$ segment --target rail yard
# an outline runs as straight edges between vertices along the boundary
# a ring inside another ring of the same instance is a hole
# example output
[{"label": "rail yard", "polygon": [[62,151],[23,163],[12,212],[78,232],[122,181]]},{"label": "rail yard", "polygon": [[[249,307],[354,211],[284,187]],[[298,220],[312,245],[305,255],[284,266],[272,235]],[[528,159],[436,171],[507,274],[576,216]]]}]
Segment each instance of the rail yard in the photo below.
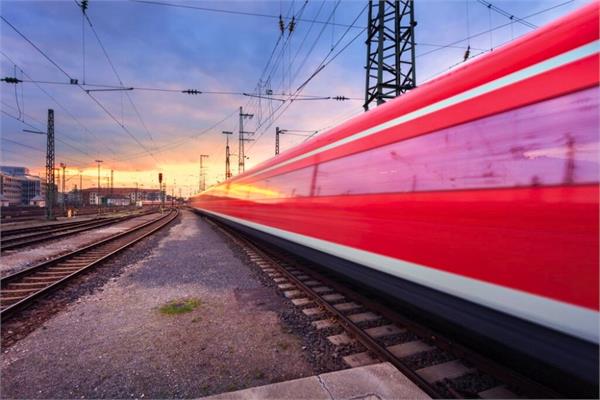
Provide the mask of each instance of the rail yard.
[{"label": "rail yard", "polygon": [[600,0],[468,0],[427,2],[419,0],[157,1],[153,0],[46,2],[3,0],[1,57],[0,268],[0,398],[5,399],[318,399],[329,400],[598,398],[600,369]]}]

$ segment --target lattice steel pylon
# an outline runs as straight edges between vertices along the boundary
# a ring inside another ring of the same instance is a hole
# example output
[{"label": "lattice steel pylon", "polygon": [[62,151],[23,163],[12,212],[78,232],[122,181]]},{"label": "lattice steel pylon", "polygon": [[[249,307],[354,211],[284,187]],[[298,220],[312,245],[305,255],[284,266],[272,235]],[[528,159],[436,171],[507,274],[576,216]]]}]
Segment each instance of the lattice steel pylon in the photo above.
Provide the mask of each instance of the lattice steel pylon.
[{"label": "lattice steel pylon", "polygon": [[52,220],[54,219],[53,211],[55,200],[55,193],[56,189],[55,184],[55,154],[54,131],[54,113],[53,109],[48,109],[47,138],[46,167],[46,215],[47,219]]},{"label": "lattice steel pylon", "polygon": [[379,105],[406,92],[416,86],[415,55],[415,39],[414,0],[369,0],[367,40],[366,84],[364,110],[368,111],[371,103],[375,101]]}]

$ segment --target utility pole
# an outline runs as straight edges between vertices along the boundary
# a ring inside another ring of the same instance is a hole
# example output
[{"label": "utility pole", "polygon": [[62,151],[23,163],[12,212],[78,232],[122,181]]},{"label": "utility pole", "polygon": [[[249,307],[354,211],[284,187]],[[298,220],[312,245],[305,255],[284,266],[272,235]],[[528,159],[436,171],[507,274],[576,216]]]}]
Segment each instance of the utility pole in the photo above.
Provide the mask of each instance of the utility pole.
[{"label": "utility pole", "polygon": [[280,150],[280,134],[284,132],[278,127],[276,127],[276,132],[275,151],[275,155],[278,155]]},{"label": "utility pole", "polygon": [[54,113],[53,109],[48,109],[47,136],[46,166],[46,181],[47,185],[46,194],[46,216],[48,220],[53,220],[55,219],[53,211],[55,196],[55,178],[54,174],[55,158],[54,126]]},{"label": "utility pole", "polygon": [[94,161],[97,163],[97,172],[98,170],[97,179],[97,194],[96,198],[97,202],[97,206],[98,214],[102,213],[101,212],[101,206],[100,187],[100,164],[104,161],[102,160],[98,160],[98,159]]},{"label": "utility pole", "polygon": [[251,114],[243,113],[243,107],[240,107],[239,112],[239,135],[238,158],[238,174],[244,173],[245,169],[245,158],[244,145],[245,141],[250,141],[254,139],[245,138],[245,135],[251,135],[255,132],[248,132],[244,131],[243,124],[244,118],[248,118],[251,119],[255,115]]},{"label": "utility pole", "polygon": [[233,132],[229,131],[222,131],[223,134],[227,135],[226,138],[226,148],[225,169],[225,178],[228,179],[232,177],[230,166],[230,154],[229,139],[229,135],[233,135]]},{"label": "utility pole", "polygon": [[204,168],[203,163],[203,159],[209,157],[209,155],[203,154],[202,153],[199,157],[200,165],[200,171],[199,188],[200,193],[206,189],[206,182]]},{"label": "utility pole", "polygon": [[83,191],[82,180],[82,176],[83,170],[81,169],[79,169],[79,191],[78,202],[80,207],[82,207],[83,203],[83,194],[82,189]]},{"label": "utility pole", "polygon": [[379,105],[406,92],[416,86],[415,57],[415,36],[414,31],[416,24],[414,17],[414,0],[369,0],[367,35],[366,83],[364,108],[367,112],[371,103],[375,101]]},{"label": "utility pole", "polygon": [[60,166],[62,169],[62,207],[63,211],[65,210],[66,206],[65,187],[66,178],[65,174],[66,164],[61,162],[60,165]]},{"label": "utility pole", "polygon": [[161,213],[163,212],[164,208],[164,194],[162,182],[163,180],[163,174],[161,173],[158,174],[159,183],[159,187],[161,204],[161,210],[160,208]]},{"label": "utility pole", "polygon": [[114,171],[115,170],[111,169],[110,184],[110,192],[111,196],[113,194],[114,182]]}]

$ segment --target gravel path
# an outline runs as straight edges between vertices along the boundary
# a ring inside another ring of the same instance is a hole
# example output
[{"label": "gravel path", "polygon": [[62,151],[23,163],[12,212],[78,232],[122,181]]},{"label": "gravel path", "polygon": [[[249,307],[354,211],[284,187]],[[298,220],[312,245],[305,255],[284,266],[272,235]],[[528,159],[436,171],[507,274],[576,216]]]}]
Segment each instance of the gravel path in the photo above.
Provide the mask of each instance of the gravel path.
[{"label": "gravel path", "polygon": [[[314,371],[305,357],[301,341],[280,323],[280,313],[289,306],[276,292],[260,283],[252,269],[247,267],[214,230],[194,214],[184,211],[179,225],[174,225],[145,259],[125,268],[121,277],[111,279],[99,290],[84,296],[48,321],[41,327],[3,352],[1,364],[2,379],[1,398],[165,398],[196,397],[313,375]],[[200,305],[189,313],[170,315],[159,312],[159,308],[172,300],[196,299]]]}]

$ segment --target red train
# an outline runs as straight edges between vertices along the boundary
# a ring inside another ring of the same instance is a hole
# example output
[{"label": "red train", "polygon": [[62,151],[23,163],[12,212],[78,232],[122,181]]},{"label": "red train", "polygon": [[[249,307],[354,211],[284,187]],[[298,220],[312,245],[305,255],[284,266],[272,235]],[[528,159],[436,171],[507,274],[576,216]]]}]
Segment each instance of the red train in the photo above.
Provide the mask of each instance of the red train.
[{"label": "red train", "polygon": [[193,198],[190,204],[201,212],[307,257],[399,300],[409,306],[498,343],[597,385],[598,373],[599,306],[599,19],[597,2],[472,61],[400,97],[343,124]]}]

